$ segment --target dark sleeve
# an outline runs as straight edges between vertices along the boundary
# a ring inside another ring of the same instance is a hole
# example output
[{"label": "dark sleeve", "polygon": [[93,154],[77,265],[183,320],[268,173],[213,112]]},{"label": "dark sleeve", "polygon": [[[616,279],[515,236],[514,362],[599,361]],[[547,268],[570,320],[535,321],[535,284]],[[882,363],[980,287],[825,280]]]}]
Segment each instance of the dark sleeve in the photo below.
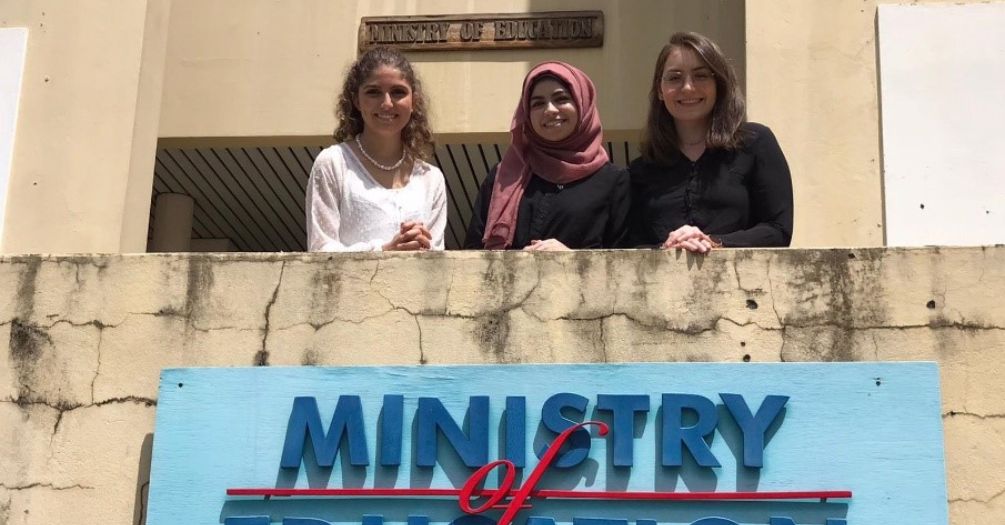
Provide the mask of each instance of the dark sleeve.
[{"label": "dark sleeve", "polygon": [[750,147],[750,151],[755,158],[755,166],[748,183],[748,191],[751,207],[751,228],[717,236],[713,236],[726,247],[786,247],[790,245],[793,228],[793,195],[790,171],[785,158],[774,135],[767,127],[756,125],[753,130],[757,135]]},{"label": "dark sleeve", "polygon": [[647,233],[650,227],[644,213],[646,198],[646,192],[649,188],[642,183],[644,172],[648,169],[640,157],[631,162],[628,169],[630,182],[630,209],[627,221],[626,234],[623,244],[623,248],[632,248],[649,249],[660,248],[659,243],[654,243]]},{"label": "dark sleeve", "polygon": [[611,165],[611,169],[616,171],[615,181],[610,196],[610,200],[608,221],[604,231],[603,248],[619,248],[625,246],[627,235],[628,218],[631,202],[631,195],[630,180],[627,169]]},{"label": "dark sleeve", "polygon": [[485,228],[497,166],[492,168],[483,182],[476,198],[468,225],[465,239],[463,245],[463,249],[483,249],[484,247],[482,240],[484,235]]}]

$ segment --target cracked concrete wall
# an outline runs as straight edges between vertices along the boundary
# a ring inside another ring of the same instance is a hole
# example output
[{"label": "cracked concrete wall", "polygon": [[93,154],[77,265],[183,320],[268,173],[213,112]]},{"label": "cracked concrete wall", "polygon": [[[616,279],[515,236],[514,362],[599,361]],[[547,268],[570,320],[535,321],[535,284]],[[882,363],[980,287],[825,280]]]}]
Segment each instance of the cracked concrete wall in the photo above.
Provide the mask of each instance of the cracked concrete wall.
[{"label": "cracked concrete wall", "polygon": [[163,367],[207,366],[669,361],[762,362],[766,361],[937,360],[941,365],[950,510],[953,525],[1005,521],[1005,417],[1005,385],[999,380],[1001,351],[1005,348],[1005,246],[955,249],[722,250],[703,258],[661,251],[619,251],[552,254],[465,252],[387,255],[353,254],[19,256],[0,259],[0,335],[9,342],[0,370],[0,524],[142,523],[159,373]]}]

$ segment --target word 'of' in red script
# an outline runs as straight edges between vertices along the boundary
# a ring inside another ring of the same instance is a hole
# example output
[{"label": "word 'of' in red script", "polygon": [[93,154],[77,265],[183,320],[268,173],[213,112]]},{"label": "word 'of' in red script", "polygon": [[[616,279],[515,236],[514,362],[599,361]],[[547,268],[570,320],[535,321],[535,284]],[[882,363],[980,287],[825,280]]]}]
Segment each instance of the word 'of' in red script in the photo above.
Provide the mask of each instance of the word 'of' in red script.
[{"label": "word 'of' in red script", "polygon": [[[509,525],[513,520],[557,455],[561,447],[572,434],[579,429],[589,425],[596,425],[600,436],[606,436],[610,428],[606,423],[595,421],[586,421],[572,426],[561,432],[551,444],[524,484],[513,491],[513,487],[516,471],[514,464],[508,460],[497,460],[489,463],[478,469],[465,483],[459,496],[459,507],[467,514],[480,514],[492,508],[505,508],[504,512],[496,525]],[[471,507],[471,501],[479,487],[492,470],[502,465],[505,469],[504,478],[498,489],[479,507]],[[511,499],[506,505],[499,505],[500,501],[511,495]]]}]

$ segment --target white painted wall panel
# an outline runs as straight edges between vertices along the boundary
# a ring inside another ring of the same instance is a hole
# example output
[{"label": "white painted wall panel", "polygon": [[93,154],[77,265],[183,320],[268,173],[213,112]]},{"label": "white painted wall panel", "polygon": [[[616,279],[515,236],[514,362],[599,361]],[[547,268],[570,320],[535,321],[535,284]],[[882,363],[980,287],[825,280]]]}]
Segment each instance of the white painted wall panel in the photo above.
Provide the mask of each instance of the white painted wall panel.
[{"label": "white painted wall panel", "polygon": [[878,14],[885,205],[888,246],[996,244],[1005,242],[1005,29],[1005,3],[959,5],[880,5]]},{"label": "white painted wall panel", "polygon": [[0,239],[3,231],[8,186],[11,172],[12,157],[17,117],[24,65],[28,32],[27,28],[0,28]]}]

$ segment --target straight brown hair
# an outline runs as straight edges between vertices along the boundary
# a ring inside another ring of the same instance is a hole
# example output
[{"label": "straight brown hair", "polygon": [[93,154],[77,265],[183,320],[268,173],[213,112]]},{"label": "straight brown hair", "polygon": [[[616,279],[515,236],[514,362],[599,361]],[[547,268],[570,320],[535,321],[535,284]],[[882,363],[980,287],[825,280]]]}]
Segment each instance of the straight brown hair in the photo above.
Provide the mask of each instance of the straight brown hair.
[{"label": "straight brown hair", "polygon": [[711,117],[711,123],[705,145],[710,149],[733,150],[740,146],[744,138],[740,128],[746,120],[745,102],[736,77],[735,70],[715,42],[701,34],[690,32],[679,32],[673,34],[658,55],[650,88],[648,114],[640,148],[643,158],[648,161],[666,165],[671,164],[679,158],[678,137],[673,118],[660,98],[663,71],[670,52],[676,48],[687,49],[696,53],[713,73],[716,82],[717,94]]}]

